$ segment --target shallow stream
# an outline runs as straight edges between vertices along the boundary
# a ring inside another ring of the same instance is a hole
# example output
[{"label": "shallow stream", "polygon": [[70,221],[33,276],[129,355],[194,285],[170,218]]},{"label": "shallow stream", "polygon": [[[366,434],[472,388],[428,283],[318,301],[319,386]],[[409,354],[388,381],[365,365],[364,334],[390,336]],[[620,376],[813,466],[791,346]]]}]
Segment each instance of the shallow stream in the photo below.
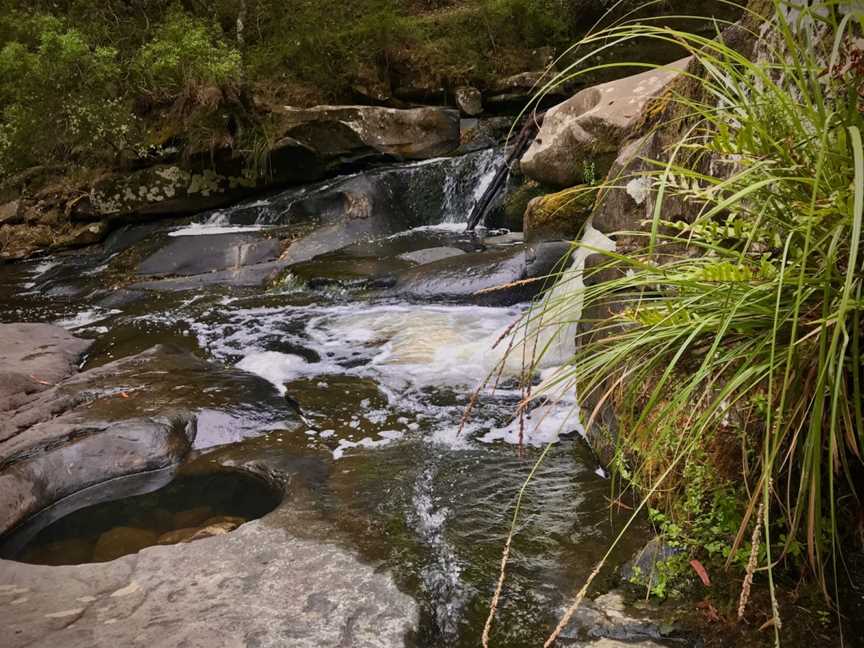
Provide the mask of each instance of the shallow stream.
[{"label": "shallow stream", "polygon": [[[577,405],[571,393],[532,410],[522,424],[514,414],[521,395],[515,379],[519,363],[509,362],[495,388],[481,391],[472,418],[460,429],[462,418],[476,388],[494,371],[507,345],[495,343],[528,305],[494,306],[408,301],[353,288],[337,280],[315,289],[291,276],[267,289],[206,285],[181,291],[147,293],[146,299],[124,300],[122,286],[130,264],[170,241],[229,233],[282,231],[296,225],[281,218],[298,197],[332,190],[333,181],[188,219],[122,228],[101,248],[0,267],[0,321],[51,321],[96,341],[81,368],[89,369],[162,343],[182,347],[207,360],[261,376],[303,413],[304,425],[286,419],[284,408],[241,407],[230,417],[204,408],[198,420],[197,456],[251,444],[264,445],[282,453],[322,458],[330,470],[309,480],[299,498],[340,531],[324,541],[349,542],[365,558],[392,572],[398,584],[422,605],[419,646],[478,646],[518,494],[542,451],[548,453],[525,491],[495,631],[497,647],[537,646],[609,546],[626,517],[610,508],[610,485],[581,440]],[[395,177],[386,186],[411,196],[400,204],[410,228],[366,238],[361,259],[432,245],[469,249],[478,242],[461,224],[500,159],[492,152],[462,160],[400,167],[374,172]],[[625,542],[616,559],[625,561],[637,547]],[[546,373],[563,359],[550,357]]]}]

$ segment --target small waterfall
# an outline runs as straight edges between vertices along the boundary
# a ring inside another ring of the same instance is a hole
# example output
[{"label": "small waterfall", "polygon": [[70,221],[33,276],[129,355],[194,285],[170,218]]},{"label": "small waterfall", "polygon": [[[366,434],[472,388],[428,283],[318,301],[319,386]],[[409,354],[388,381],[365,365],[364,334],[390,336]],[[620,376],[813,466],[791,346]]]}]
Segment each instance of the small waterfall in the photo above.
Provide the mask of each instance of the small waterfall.
[{"label": "small waterfall", "polygon": [[498,171],[505,162],[505,157],[501,149],[485,149],[477,153],[467,155],[462,158],[451,158],[454,167],[447,173],[444,185],[443,217],[442,223],[464,223],[476,205],[482,198]]},{"label": "small waterfall", "polygon": [[457,156],[393,165],[337,177],[324,181],[286,190],[269,197],[214,211],[204,218],[203,223],[212,227],[234,225],[289,225],[333,204],[337,204],[341,193],[358,193],[367,195],[376,209],[385,210],[397,214],[407,229],[415,226],[464,223],[505,161],[502,149],[489,148]]},{"label": "small waterfall", "polygon": [[[599,251],[614,251],[615,242],[598,230],[589,222],[578,247],[572,254],[572,265],[560,277],[552,288],[534,309],[526,330],[517,331],[518,340],[526,340],[526,357],[530,358],[536,353],[544,352],[538,368],[549,370],[543,375],[544,381],[534,391],[538,396],[549,391],[543,384],[554,384],[561,371],[566,371],[566,364],[575,352],[576,338],[584,304],[584,286],[583,275],[587,257]],[[507,360],[507,370],[514,373],[521,371],[522,355],[521,350],[510,354]],[[553,397],[566,398],[570,396],[551,389]]]}]

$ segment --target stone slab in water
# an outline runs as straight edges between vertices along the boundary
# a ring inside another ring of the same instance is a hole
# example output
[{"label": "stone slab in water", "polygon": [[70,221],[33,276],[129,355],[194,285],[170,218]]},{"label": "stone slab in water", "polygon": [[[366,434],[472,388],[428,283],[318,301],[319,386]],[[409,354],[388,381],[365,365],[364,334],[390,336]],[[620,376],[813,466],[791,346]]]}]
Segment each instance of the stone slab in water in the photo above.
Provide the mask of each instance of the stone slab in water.
[{"label": "stone slab in water", "polygon": [[247,266],[274,260],[279,255],[280,245],[278,240],[247,234],[216,234],[212,235],[191,237],[179,237],[172,239],[163,247],[142,262],[137,269],[138,275],[196,275],[220,270],[237,269]]},{"label": "stone slab in water", "polygon": [[138,297],[134,295],[135,291],[148,290],[160,292],[178,292],[205,288],[209,286],[238,288],[247,287],[261,287],[269,281],[274,280],[282,270],[286,267],[287,263],[282,261],[271,261],[238,268],[177,277],[138,282],[129,286],[131,294],[122,295],[114,300],[106,300],[100,303],[109,305],[126,300],[135,301]]},{"label": "stone slab in water", "polygon": [[364,563],[347,549],[321,541],[292,537],[285,529],[292,521],[284,509],[231,533],[180,545],[150,547],[137,554],[106,563],[61,567],[46,567],[0,560],[0,624],[4,629],[4,646],[61,645],[65,648],[109,648],[132,645],[167,648],[181,646],[304,648],[359,646],[370,648],[404,647],[406,635],[417,625],[417,604],[397,589],[389,576]]},{"label": "stone slab in water", "polygon": [[[393,291],[401,297],[413,299],[437,299],[473,303],[484,305],[510,305],[531,299],[545,286],[545,277],[554,271],[569,248],[568,244],[544,243],[536,246],[517,245],[508,248],[465,254],[422,265],[399,274]],[[536,282],[518,283],[530,278],[538,278]]]},{"label": "stone slab in water", "polygon": [[398,258],[420,265],[430,263],[465,254],[465,252],[457,248],[444,246],[419,250],[402,254]]}]

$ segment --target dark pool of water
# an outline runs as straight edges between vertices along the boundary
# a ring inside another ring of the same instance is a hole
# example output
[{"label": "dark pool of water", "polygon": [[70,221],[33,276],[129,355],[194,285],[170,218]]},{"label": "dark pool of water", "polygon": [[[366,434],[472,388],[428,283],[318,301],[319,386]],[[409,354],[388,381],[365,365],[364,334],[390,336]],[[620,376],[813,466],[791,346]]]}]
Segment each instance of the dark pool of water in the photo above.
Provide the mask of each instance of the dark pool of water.
[{"label": "dark pool of water", "polygon": [[6,550],[0,548],[0,557],[36,564],[63,565],[110,561],[125,555],[136,553],[145,547],[191,541],[196,535],[200,538],[225,533],[250,520],[260,518],[274,509],[281,500],[281,495],[262,480],[244,473],[222,472],[213,474],[182,477],[151,493],[107,502],[80,509],[48,525],[20,550],[9,553],[9,548],[16,545],[14,534],[4,543]]}]

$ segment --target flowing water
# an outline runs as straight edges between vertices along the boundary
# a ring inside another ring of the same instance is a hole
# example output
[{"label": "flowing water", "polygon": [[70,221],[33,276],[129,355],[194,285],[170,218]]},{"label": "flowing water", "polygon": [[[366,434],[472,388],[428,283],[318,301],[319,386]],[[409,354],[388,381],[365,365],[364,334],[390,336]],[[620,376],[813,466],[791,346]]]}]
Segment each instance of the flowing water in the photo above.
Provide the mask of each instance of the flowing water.
[{"label": "flowing water", "polygon": [[[192,222],[169,222],[123,230],[95,254],[77,253],[0,268],[0,317],[4,321],[54,321],[96,341],[84,368],[94,367],[162,342],[178,345],[208,360],[259,375],[301,406],[307,424],[289,430],[273,416],[250,416],[235,444],[267,443],[283,452],[324,456],[333,466],[326,478],[315,479],[307,495],[310,505],[339,528],[364,557],[392,571],[400,585],[420,602],[423,616],[416,643],[422,646],[477,646],[483,627],[518,494],[543,450],[548,452],[525,490],[494,637],[498,646],[536,646],[605,552],[625,518],[609,506],[610,486],[582,442],[575,395],[565,392],[531,410],[522,422],[514,413],[522,394],[515,380],[522,363],[512,358],[500,372],[495,389],[482,389],[468,424],[459,425],[475,390],[497,368],[508,344],[495,343],[527,306],[493,307],[436,303],[409,303],[340,289],[312,290],[288,284],[268,289],[232,289],[216,286],[154,296],[127,304],[95,303],[120,273],[113,268],[129,249],[148,245],[147,240],[291,226],[292,205],[313,195],[327,195],[346,183],[374,175],[398,201],[398,209],[413,231],[384,233],[384,244],[397,247],[410,235],[458,246],[470,243],[458,223],[464,220],[502,160],[495,151],[484,151],[467,157],[388,168],[286,192],[237,207],[201,215]],[[539,381],[567,356],[569,333],[565,333],[537,377]],[[627,559],[635,547],[624,544],[616,560]],[[198,428],[220,424],[202,415]]]}]

